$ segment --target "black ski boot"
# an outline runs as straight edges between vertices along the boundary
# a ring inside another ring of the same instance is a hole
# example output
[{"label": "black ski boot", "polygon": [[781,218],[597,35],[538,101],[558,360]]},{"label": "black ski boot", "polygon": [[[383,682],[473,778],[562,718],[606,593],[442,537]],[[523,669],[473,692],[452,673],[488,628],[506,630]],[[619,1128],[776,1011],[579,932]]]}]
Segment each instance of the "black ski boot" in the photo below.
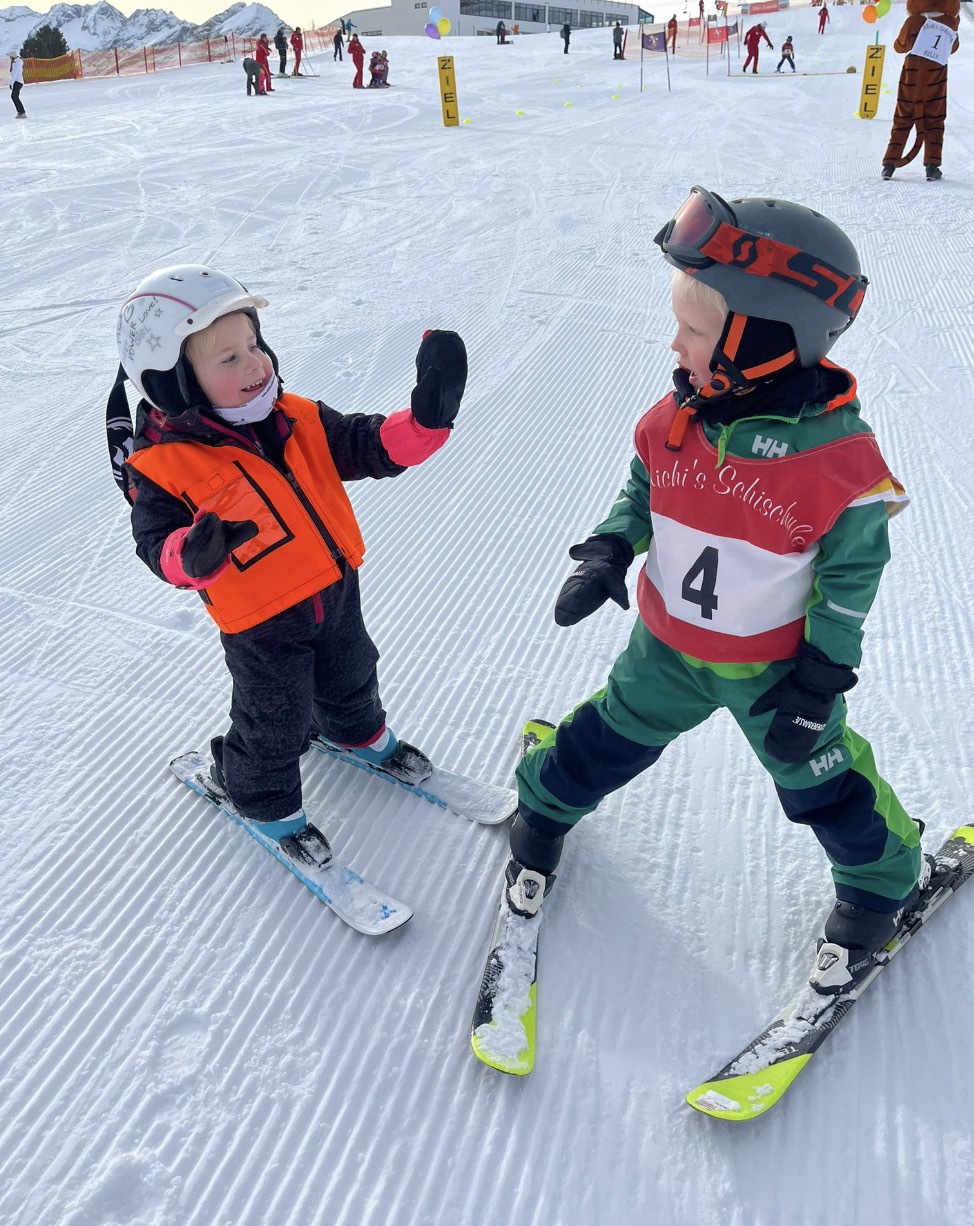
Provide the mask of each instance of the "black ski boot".
[{"label": "black ski boot", "polygon": [[511,857],[505,869],[507,903],[514,913],[527,917],[536,915],[555,880],[555,869],[560,859],[564,835],[543,832],[530,825],[519,813],[515,818],[510,835]]},{"label": "black ski boot", "polygon": [[825,936],[819,943],[815,966],[809,981],[814,990],[824,994],[836,994],[849,991],[868,975],[874,965],[884,960],[882,951],[894,937],[906,913],[914,906],[931,879],[934,864],[933,857],[923,856],[919,881],[900,908],[893,912],[880,912],[840,900],[836,902],[825,924]]},{"label": "black ski boot", "polygon": [[929,164],[925,166],[926,180],[931,182],[941,180],[943,176],[939,165]]},{"label": "black ski boot", "polygon": [[881,176],[883,180],[890,180],[893,176],[895,168],[894,163],[885,163],[882,165]]}]

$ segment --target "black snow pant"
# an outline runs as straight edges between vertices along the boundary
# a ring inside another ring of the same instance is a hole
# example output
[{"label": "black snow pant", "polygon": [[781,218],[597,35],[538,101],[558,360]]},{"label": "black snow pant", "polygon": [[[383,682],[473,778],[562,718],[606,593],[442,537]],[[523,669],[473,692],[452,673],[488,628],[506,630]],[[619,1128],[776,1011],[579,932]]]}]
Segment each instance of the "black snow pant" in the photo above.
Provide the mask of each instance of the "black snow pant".
[{"label": "black snow pant", "polygon": [[223,743],[223,766],[228,794],[240,812],[253,820],[274,821],[290,816],[302,807],[299,759],[309,748],[309,736],[313,727],[329,739],[346,745],[361,745],[373,739],[384,727],[385,713],[380,701],[377,674],[378,652],[365,627],[362,616],[357,572],[348,569],[340,582],[247,631],[220,635],[232,680],[231,727]]},{"label": "black snow pant", "polygon": [[20,100],[20,94],[22,87],[22,82],[16,82],[11,85],[11,95],[13,104],[18,115],[26,114],[25,108]]},{"label": "black snow pant", "polygon": [[286,75],[287,51],[285,50],[279,50],[279,75]]}]

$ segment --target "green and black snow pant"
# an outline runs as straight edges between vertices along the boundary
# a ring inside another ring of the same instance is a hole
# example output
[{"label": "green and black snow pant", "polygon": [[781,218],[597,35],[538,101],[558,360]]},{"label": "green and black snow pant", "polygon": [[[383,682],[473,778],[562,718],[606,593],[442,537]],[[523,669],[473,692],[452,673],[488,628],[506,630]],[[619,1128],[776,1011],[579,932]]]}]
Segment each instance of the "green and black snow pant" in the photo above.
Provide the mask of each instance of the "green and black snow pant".
[{"label": "green and black snow pant", "polygon": [[846,725],[846,700],[839,694],[826,728],[807,761],[786,764],[768,755],[763,745],[774,711],[753,718],[748,713],[754,701],[791,669],[793,660],[754,665],[714,666],[691,660],[658,641],[640,619],[610,673],[606,686],[567,716],[552,735],[522,761],[517,772],[520,816],[531,826],[545,834],[564,834],[604,798],[655,763],[671,740],[705,721],[716,709],[727,708],[772,778],[787,819],[811,827],[830,860],[837,899],[885,912],[894,912],[915,886],[920,868],[920,827],[908,816],[890,786],[878,773],[870,744]]}]

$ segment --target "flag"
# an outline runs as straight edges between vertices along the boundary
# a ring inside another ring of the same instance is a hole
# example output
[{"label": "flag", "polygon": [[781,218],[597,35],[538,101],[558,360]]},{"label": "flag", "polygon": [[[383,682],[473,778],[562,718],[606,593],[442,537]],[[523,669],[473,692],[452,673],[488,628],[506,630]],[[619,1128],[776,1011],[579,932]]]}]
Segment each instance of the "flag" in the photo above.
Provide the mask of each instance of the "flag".
[{"label": "flag", "polygon": [[644,33],[642,36],[642,47],[644,51],[666,53],[666,39],[665,32],[659,32],[657,33]]}]

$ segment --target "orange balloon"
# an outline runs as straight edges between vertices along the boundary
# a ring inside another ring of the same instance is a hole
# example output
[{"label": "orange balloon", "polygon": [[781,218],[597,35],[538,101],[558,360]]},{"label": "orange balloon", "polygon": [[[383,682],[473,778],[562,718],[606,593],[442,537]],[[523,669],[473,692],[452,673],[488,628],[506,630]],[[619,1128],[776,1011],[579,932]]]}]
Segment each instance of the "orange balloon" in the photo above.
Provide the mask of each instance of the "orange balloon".
[{"label": "orange balloon", "polygon": [[876,23],[878,16],[876,6],[872,4],[868,4],[863,8],[862,13],[863,20],[870,24]]}]

